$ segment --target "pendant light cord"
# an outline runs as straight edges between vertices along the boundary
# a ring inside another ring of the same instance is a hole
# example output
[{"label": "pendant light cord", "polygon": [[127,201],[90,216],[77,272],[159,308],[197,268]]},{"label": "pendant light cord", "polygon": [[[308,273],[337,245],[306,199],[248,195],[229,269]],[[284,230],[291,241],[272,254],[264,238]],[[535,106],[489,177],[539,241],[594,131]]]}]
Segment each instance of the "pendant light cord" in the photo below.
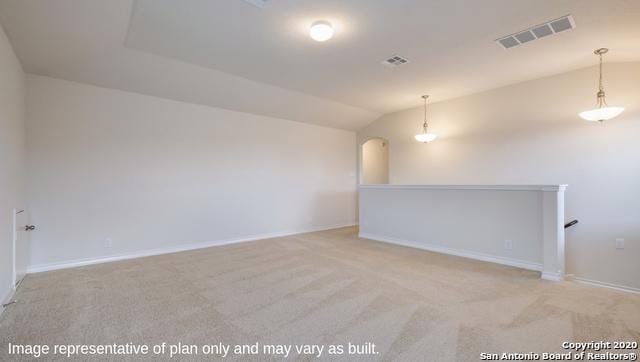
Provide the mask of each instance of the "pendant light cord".
[{"label": "pendant light cord", "polygon": [[599,108],[600,108],[607,105],[605,97],[605,95],[603,83],[603,54],[605,54],[601,51],[596,52],[599,56],[599,90],[597,94],[597,103]]},{"label": "pendant light cord", "polygon": [[428,128],[427,121],[427,100],[428,96],[424,95],[426,96],[423,96],[424,102],[424,119],[423,128],[425,135],[427,132],[427,126]]},{"label": "pendant light cord", "polygon": [[599,54],[599,59],[600,57],[599,64],[599,91],[603,91],[603,79],[602,81],[603,63],[602,54]]}]

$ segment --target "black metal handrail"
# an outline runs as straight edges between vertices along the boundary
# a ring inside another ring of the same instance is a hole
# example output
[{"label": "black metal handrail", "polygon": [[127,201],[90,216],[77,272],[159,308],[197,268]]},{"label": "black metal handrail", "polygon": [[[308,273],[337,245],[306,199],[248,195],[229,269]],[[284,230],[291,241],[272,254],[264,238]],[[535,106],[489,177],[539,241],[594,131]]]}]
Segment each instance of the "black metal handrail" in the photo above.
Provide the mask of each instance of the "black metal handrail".
[{"label": "black metal handrail", "polygon": [[574,220],[570,221],[571,222],[565,224],[564,227],[565,229],[570,227],[578,223],[580,221],[576,220]]}]

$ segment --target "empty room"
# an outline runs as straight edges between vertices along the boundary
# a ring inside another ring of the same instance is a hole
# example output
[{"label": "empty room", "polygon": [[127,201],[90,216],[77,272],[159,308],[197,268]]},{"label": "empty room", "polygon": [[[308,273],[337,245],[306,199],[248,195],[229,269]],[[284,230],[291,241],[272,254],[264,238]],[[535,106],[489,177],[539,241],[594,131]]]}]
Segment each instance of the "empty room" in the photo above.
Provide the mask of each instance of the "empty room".
[{"label": "empty room", "polygon": [[137,360],[448,361],[518,360],[635,361],[639,357],[640,327],[640,0],[0,0],[0,361],[133,361]]}]

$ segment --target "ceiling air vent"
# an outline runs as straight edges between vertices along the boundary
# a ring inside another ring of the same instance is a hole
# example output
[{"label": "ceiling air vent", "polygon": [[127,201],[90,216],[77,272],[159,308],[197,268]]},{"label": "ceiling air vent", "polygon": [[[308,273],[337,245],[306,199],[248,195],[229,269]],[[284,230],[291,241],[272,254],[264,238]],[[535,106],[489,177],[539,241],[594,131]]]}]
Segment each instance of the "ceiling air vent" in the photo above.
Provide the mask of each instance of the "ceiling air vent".
[{"label": "ceiling air vent", "polygon": [[541,38],[575,28],[575,23],[571,15],[568,15],[561,18],[550,21],[510,35],[508,36],[497,39],[496,42],[505,49],[508,49]]},{"label": "ceiling air vent", "polygon": [[269,0],[243,0],[246,2],[259,8],[264,8]]},{"label": "ceiling air vent", "polygon": [[403,57],[396,55],[393,56],[381,62],[384,65],[393,68],[405,64],[409,62],[409,60]]}]

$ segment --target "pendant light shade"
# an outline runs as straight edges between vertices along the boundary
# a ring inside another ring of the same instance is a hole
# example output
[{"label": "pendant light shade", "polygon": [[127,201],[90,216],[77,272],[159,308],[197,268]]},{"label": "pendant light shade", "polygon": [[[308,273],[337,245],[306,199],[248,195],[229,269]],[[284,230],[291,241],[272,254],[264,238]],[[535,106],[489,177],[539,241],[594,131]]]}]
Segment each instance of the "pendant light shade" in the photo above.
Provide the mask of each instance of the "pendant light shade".
[{"label": "pendant light shade", "polygon": [[415,134],[415,139],[420,142],[425,143],[431,142],[437,138],[437,134],[428,132],[427,113],[426,114],[427,108],[427,101],[428,95],[421,96],[424,100],[424,113],[423,132],[416,135]]},{"label": "pendant light shade", "polygon": [[415,139],[420,142],[425,143],[431,142],[437,138],[437,135],[433,133],[421,133],[423,134],[419,134],[415,135]]},{"label": "pendant light shade", "polygon": [[612,119],[616,117],[624,111],[624,107],[604,107],[598,108],[592,110],[586,111],[579,113],[579,116],[585,120],[590,121],[598,121],[600,122]]},{"label": "pendant light shade", "polygon": [[603,65],[602,56],[608,52],[608,48],[601,48],[594,51],[594,54],[598,55],[600,59],[599,66],[599,89],[597,93],[597,108],[579,113],[579,116],[583,119],[589,121],[596,121],[601,122],[612,119],[619,115],[624,111],[623,107],[608,106],[606,102],[602,76],[602,69]]}]

